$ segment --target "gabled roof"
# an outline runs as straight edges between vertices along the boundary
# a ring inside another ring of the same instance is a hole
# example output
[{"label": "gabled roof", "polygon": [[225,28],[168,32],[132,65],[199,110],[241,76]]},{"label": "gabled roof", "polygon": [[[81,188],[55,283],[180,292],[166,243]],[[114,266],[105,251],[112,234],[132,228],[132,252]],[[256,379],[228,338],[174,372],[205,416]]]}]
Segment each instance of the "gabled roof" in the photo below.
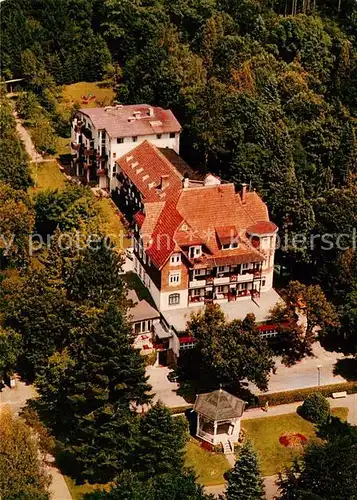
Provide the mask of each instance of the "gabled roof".
[{"label": "gabled roof", "polygon": [[132,305],[128,311],[130,321],[133,323],[140,321],[151,319],[155,319],[160,317],[160,313],[148,303],[145,299],[141,300],[140,301],[134,289],[129,289],[127,295],[127,299],[132,301]]},{"label": "gabled roof", "polygon": [[[177,192],[182,186],[182,176],[159,150],[151,143],[145,140],[136,147],[117,160],[117,163],[122,171],[126,174],[143,196],[144,202],[161,201],[165,201],[170,198],[171,193]],[[165,185],[161,188],[162,176],[167,176],[165,180]]]},{"label": "gabled roof", "polygon": [[81,108],[79,112],[90,118],[96,129],[105,129],[112,138],[120,137],[143,136],[164,133],[175,132],[180,132],[181,127],[171,110],[166,110],[160,107],[153,107],[146,104],[139,104],[135,105],[121,105],[92,108]]},{"label": "gabled roof", "polygon": [[245,405],[244,401],[221,389],[209,393],[199,394],[196,399],[193,409],[198,413],[206,417],[212,421],[223,421],[241,417],[244,411]]},{"label": "gabled roof", "polygon": [[181,223],[184,220],[176,209],[174,202],[166,202],[164,207],[161,212],[154,230],[152,234],[152,243],[146,251],[148,255],[156,267],[160,269],[164,264],[174,250],[175,250],[176,244],[174,240],[174,236],[176,229]]},{"label": "gabled roof", "polygon": [[[270,222],[267,206],[256,192],[245,192],[243,198],[236,193],[234,184],[230,183],[222,184],[220,178],[208,174],[203,181],[184,182],[183,176],[159,149],[147,141],[143,141],[135,148],[117,160],[122,173],[126,175],[141,193],[145,209],[134,216],[144,241],[144,249],[156,267],[161,269],[173,251],[182,251],[193,267],[212,267],[222,265],[233,265],[246,262],[262,262],[265,257],[258,249],[255,241],[251,241],[247,229],[276,231],[276,225]],[[188,254],[188,246],[202,245],[202,256],[192,262]],[[233,248],[222,248],[233,241],[238,242],[238,246]]]}]

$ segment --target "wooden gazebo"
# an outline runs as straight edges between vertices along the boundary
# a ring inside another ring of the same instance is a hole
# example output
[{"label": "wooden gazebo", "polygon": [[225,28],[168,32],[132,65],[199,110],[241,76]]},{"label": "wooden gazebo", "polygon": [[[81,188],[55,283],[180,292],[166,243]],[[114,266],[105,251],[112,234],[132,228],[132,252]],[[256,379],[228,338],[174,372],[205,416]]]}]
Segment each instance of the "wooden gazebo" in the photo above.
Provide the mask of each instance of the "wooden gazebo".
[{"label": "wooden gazebo", "polygon": [[240,420],[245,408],[245,402],[222,389],[211,392],[197,395],[193,409],[197,414],[197,425],[196,436],[214,445],[221,443],[224,445],[227,443],[231,444],[238,441],[240,430]]}]

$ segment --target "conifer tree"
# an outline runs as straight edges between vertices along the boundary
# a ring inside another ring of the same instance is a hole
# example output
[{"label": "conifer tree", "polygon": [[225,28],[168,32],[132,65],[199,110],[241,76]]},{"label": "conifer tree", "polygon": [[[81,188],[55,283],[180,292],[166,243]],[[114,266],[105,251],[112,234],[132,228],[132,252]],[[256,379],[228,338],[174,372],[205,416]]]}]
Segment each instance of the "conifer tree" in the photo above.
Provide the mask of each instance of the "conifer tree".
[{"label": "conifer tree", "polygon": [[226,493],[227,500],[263,500],[265,497],[263,483],[261,478],[257,454],[248,440],[243,446],[233,469],[228,474],[228,483]]},{"label": "conifer tree", "polygon": [[136,461],[133,467],[143,477],[149,478],[156,475],[168,473],[174,470],[178,471],[183,469],[184,462],[183,459],[184,447],[188,437],[188,430],[185,420],[177,417],[173,419],[168,408],[159,402],[148,411],[140,420],[139,431],[141,437],[138,451]]},{"label": "conifer tree", "polygon": [[74,301],[100,307],[112,299],[118,301],[123,300],[125,293],[125,288],[124,283],[120,275],[122,260],[120,256],[110,247],[105,239],[103,239],[91,247],[87,247],[79,259],[73,261],[68,270],[66,281],[66,286],[69,298]]},{"label": "conifer tree", "polygon": [[50,358],[48,366],[38,381],[40,403],[50,410],[49,423],[57,436],[64,436],[63,445],[75,476],[107,482],[120,473],[133,453],[136,433],[134,431],[135,422],[133,406],[148,403],[150,398],[147,394],[149,387],[146,382],[145,367],[139,353],[131,346],[128,326],[123,312],[115,304],[110,304],[104,311],[79,307],[76,311],[77,326],[73,327],[70,334],[71,341],[65,350],[57,353]]}]

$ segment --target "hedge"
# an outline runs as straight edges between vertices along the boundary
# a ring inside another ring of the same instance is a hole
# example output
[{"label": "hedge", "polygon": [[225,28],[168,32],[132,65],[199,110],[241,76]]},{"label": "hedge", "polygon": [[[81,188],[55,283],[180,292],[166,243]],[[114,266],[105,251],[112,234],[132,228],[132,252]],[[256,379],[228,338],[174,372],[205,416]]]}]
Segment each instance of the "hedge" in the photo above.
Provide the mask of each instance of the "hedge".
[{"label": "hedge", "polygon": [[171,414],[174,415],[185,413],[187,410],[191,410],[193,407],[193,405],[192,404],[188,404],[183,406],[173,407],[169,408]]},{"label": "hedge", "polygon": [[345,391],[349,394],[357,393],[357,382],[346,382],[344,383],[334,384],[317,387],[312,387],[282,392],[263,394],[255,397],[255,401],[249,404],[250,408],[264,406],[267,401],[272,406],[304,401],[308,395],[318,391],[326,397],[331,397],[332,393]]}]

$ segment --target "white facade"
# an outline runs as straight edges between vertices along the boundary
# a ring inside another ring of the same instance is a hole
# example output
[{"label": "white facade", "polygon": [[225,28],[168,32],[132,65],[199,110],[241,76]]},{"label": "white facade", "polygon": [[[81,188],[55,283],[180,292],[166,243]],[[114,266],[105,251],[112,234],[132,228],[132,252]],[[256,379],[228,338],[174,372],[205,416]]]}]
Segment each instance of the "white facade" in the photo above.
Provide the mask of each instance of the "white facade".
[{"label": "white facade", "polygon": [[[112,190],[119,186],[115,176],[116,172],[116,160],[134,148],[143,141],[147,140],[159,148],[168,148],[172,149],[179,155],[180,141],[180,133],[176,132],[127,137],[112,137],[107,133],[105,129],[97,129],[90,118],[82,113],[78,112],[72,123],[71,134],[71,140],[74,145],[80,144],[80,138],[86,150],[94,149],[101,155],[104,150],[109,159],[102,161],[102,168],[108,169],[107,175],[99,175],[99,187]],[[83,133],[76,131],[77,125],[81,120],[85,127],[91,130],[92,134],[92,139],[87,139]],[[78,168],[76,174],[79,176]]]}]

